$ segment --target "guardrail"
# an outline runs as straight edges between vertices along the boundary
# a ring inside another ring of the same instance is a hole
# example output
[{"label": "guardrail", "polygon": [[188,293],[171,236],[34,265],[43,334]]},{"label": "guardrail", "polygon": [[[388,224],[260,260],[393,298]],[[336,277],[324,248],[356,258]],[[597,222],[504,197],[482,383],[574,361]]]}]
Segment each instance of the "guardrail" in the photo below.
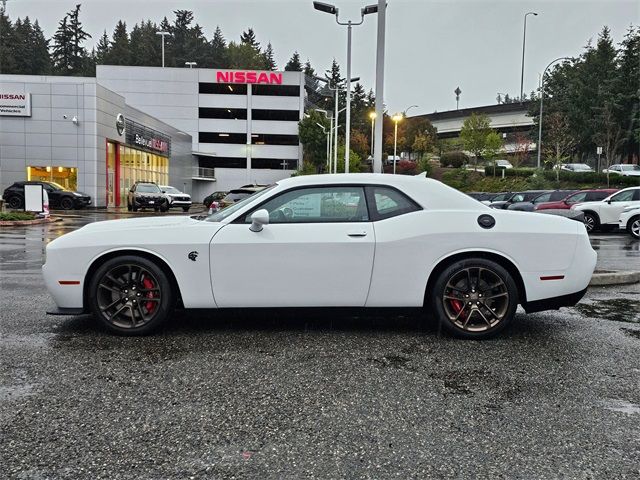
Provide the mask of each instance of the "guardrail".
[{"label": "guardrail", "polygon": [[215,168],[199,167],[194,167],[193,175],[192,178],[197,179],[202,179],[212,181],[216,181],[215,174]]}]

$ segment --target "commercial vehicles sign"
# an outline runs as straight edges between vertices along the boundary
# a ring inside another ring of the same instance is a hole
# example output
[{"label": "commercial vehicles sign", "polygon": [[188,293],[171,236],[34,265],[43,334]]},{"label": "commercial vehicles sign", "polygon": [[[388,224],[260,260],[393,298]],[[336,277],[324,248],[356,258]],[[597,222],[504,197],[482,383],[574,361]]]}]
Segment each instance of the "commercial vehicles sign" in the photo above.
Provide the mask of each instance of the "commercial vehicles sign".
[{"label": "commercial vehicles sign", "polygon": [[10,116],[31,117],[31,93],[9,91],[5,90],[0,87],[0,116]]},{"label": "commercial vehicles sign", "polygon": [[270,72],[244,71],[218,71],[216,74],[216,82],[221,83],[257,84],[269,84],[282,85],[282,73]]}]

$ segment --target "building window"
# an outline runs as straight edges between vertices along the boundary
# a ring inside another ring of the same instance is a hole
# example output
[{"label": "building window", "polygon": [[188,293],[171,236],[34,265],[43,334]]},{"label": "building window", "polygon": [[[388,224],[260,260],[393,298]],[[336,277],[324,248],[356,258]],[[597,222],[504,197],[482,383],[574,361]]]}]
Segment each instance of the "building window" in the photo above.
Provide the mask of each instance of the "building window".
[{"label": "building window", "polygon": [[247,95],[247,85],[245,84],[214,83],[199,83],[199,94],[219,94],[242,95]]},{"label": "building window", "polygon": [[246,144],[247,135],[243,133],[229,133],[207,132],[199,132],[199,143],[214,143],[237,144]]},{"label": "building window", "polygon": [[296,122],[300,120],[300,112],[297,110],[278,110],[256,109],[252,109],[252,120],[262,120],[285,121],[296,121]]},{"label": "building window", "polygon": [[300,97],[300,86],[294,85],[263,85],[253,84],[252,87],[252,95],[269,96],[287,96]]},{"label": "building window", "polygon": [[242,158],[232,157],[208,157],[201,156],[199,159],[199,167],[208,168],[214,168],[218,167],[225,168],[247,168],[247,159],[243,157]]},{"label": "building window", "polygon": [[252,134],[252,144],[257,145],[299,145],[299,137],[296,135],[272,134]]},{"label": "building window", "polygon": [[256,158],[252,158],[251,162],[252,168],[259,169],[275,169],[296,170],[298,167],[298,159],[278,159]]},{"label": "building window", "polygon": [[247,120],[247,109],[221,108],[199,108],[199,118],[226,119]]},{"label": "building window", "polygon": [[45,181],[55,183],[68,190],[77,191],[77,181],[78,169],[74,167],[50,166],[27,166],[27,181]]}]

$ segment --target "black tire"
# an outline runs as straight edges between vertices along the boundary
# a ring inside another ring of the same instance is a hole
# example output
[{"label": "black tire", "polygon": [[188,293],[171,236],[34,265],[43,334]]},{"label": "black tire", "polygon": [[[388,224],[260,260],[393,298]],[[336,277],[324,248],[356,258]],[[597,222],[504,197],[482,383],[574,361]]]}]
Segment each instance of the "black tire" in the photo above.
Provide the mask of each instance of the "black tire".
[{"label": "black tire", "polygon": [[137,212],[138,210],[138,206],[134,205],[136,204],[134,202],[132,205],[132,210],[133,212]]},{"label": "black tire", "polygon": [[154,212],[158,212],[159,211],[159,207],[154,207]]},{"label": "black tire", "polygon": [[9,208],[14,209],[19,209],[23,208],[24,204],[23,200],[20,196],[16,195],[9,197],[7,201]]},{"label": "black tire", "polygon": [[170,206],[168,202],[169,201],[165,201],[162,205],[160,205],[159,209],[161,212],[165,212],[169,211],[170,207]]},{"label": "black tire", "polygon": [[72,198],[68,197],[63,197],[60,201],[59,205],[61,209],[65,210],[69,210],[73,209],[74,205],[74,202]]},{"label": "black tire", "polygon": [[132,208],[131,203],[130,205],[127,201],[127,209],[130,213],[132,210]]},{"label": "black tire", "polygon": [[459,338],[480,340],[493,337],[505,328],[514,318],[518,302],[518,290],[515,281],[507,270],[494,261],[481,258],[471,258],[457,261],[446,267],[439,275],[430,294],[430,308],[439,324],[450,333]]},{"label": "black tire", "polygon": [[186,206],[182,207],[183,212],[185,212],[185,213],[189,211],[190,207],[189,206]]},{"label": "black tire", "polygon": [[584,224],[588,234],[589,233],[594,232],[600,229],[600,224],[599,217],[595,213],[589,212],[584,212]]},{"label": "black tire", "polygon": [[633,217],[628,221],[627,226],[627,230],[632,237],[637,240],[640,240],[640,215],[638,216]]},{"label": "black tire", "polygon": [[127,255],[109,259],[97,269],[89,281],[88,293],[89,305],[96,319],[110,331],[117,334],[128,336],[146,335],[157,329],[167,320],[175,305],[175,296],[168,277],[160,267],[151,260],[133,255]]}]

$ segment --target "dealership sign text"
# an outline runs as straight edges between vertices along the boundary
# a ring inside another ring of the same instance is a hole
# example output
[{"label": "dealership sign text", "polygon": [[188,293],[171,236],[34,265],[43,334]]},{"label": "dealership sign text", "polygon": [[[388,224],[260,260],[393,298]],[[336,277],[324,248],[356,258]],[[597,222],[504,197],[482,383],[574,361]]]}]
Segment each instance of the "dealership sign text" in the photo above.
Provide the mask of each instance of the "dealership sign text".
[{"label": "dealership sign text", "polygon": [[259,84],[271,84],[282,85],[282,73],[246,71],[218,71],[216,74],[216,81],[219,83],[236,83]]},{"label": "dealership sign text", "polygon": [[7,92],[0,89],[0,116],[20,116],[27,117],[31,116],[31,93],[15,92]]}]

